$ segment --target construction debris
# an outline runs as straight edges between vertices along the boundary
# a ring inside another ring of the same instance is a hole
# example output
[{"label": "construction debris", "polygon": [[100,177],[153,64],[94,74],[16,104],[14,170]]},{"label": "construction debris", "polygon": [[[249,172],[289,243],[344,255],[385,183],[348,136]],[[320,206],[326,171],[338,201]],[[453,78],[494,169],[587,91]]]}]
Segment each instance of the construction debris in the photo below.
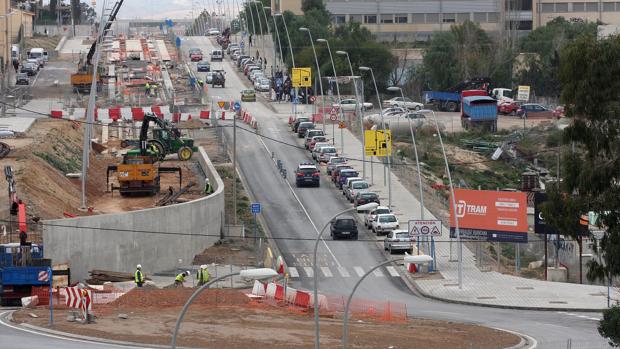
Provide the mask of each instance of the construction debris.
[{"label": "construction debris", "polygon": [[175,193],[173,188],[169,187],[168,191],[164,197],[156,203],[156,206],[165,206],[174,203],[176,203],[180,196],[186,193],[191,187],[195,186],[195,185],[194,181],[189,183],[179,191]]},{"label": "construction debris", "polygon": [[[107,282],[116,282],[133,281],[135,276],[131,273],[117,272],[113,271],[97,270],[88,271],[92,277],[85,282],[94,285],[101,285]],[[146,280],[150,280],[151,278],[145,277]]]},{"label": "construction debris", "polygon": [[9,154],[10,150],[10,146],[8,144],[1,142],[0,143],[0,159],[4,158],[5,157]]}]

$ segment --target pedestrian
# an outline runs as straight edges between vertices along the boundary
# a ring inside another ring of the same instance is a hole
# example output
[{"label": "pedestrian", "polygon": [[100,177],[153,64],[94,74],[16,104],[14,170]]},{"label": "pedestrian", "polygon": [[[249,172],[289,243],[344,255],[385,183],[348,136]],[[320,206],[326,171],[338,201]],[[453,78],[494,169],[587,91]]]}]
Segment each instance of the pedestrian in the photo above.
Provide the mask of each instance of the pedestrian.
[{"label": "pedestrian", "polygon": [[149,82],[146,82],[145,87],[145,96],[148,96],[150,93],[150,87],[151,89]]},{"label": "pedestrian", "polygon": [[198,284],[199,287],[202,286],[208,282],[210,277],[207,265],[203,264],[197,272],[197,276]]},{"label": "pedestrian", "polygon": [[253,46],[252,39],[252,34],[250,34],[249,37],[249,46],[251,47]]},{"label": "pedestrian", "polygon": [[175,277],[174,286],[175,287],[180,288],[178,287],[183,287],[183,284],[187,276],[191,275],[190,271],[186,271],[179,274]]},{"label": "pedestrian", "polygon": [[142,287],[145,281],[145,278],[143,273],[141,264],[137,264],[135,274],[134,273],[135,281],[137,287]]},{"label": "pedestrian", "polygon": [[19,61],[17,60],[13,60],[13,66],[16,73],[18,73],[19,67]]},{"label": "pedestrian", "polygon": [[214,191],[212,186],[208,178],[206,178],[205,181],[205,186],[204,193],[207,195],[209,195],[213,193]]},{"label": "pedestrian", "polygon": [[256,59],[258,60],[260,56],[259,51],[260,50],[256,50]]},{"label": "pedestrian", "polygon": [[[265,56],[264,60],[263,64],[264,62],[264,69],[266,69],[267,63],[267,59]],[[273,68],[272,66],[272,70],[273,72]]]}]

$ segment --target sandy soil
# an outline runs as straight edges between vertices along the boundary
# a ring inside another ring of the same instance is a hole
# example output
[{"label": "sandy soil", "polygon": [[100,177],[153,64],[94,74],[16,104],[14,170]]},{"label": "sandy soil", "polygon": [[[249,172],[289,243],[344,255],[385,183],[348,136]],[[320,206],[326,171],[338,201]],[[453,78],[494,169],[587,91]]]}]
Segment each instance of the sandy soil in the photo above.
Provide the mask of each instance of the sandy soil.
[{"label": "sandy soil", "polygon": [[[185,317],[180,333],[178,345],[192,347],[235,348],[256,348],[267,347],[277,349],[294,348],[312,348],[314,339],[312,313],[290,308],[247,301],[238,291],[226,290],[210,290],[205,294],[200,296]],[[192,290],[169,289],[165,290],[148,290],[128,293],[110,306],[95,308],[97,315],[96,324],[84,325],[65,321],[67,310],[55,310],[56,322],[54,329],[83,335],[149,344],[169,344],[173,327],[180,309],[179,304],[188,297]],[[410,348],[412,343],[424,343],[424,348],[449,349],[467,348],[487,349],[505,348],[519,343],[519,338],[511,334],[475,325],[429,320],[414,319],[403,323],[377,322],[353,317],[350,328],[350,345],[355,348]],[[321,319],[321,341],[325,348],[338,348],[341,342],[342,320],[332,315]],[[47,326],[47,309],[41,308],[33,310],[19,310],[14,315],[16,322],[26,322],[39,326]],[[121,313],[127,314],[129,318],[124,320],[116,316]],[[168,299],[167,303],[157,304],[162,297]],[[30,318],[29,313],[37,314],[40,318]]]},{"label": "sandy soil", "polygon": [[[541,124],[549,124],[556,123],[558,120],[542,119],[529,119],[524,121],[520,118],[516,116],[498,115],[498,129],[501,130],[521,129],[524,127],[531,128]],[[436,115],[439,122],[444,124],[446,132],[452,133],[459,132],[463,132],[464,130],[461,125],[460,112],[456,113],[444,112],[436,112]]]}]

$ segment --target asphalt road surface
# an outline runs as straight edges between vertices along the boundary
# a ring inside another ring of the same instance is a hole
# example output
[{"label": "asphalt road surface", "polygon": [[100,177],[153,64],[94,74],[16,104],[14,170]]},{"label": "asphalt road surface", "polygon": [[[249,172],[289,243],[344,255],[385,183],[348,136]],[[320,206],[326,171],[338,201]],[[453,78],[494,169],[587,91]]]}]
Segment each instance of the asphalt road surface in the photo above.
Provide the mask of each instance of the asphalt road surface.
[{"label": "asphalt road surface", "polygon": [[[300,144],[298,139],[289,131],[285,121],[275,116],[260,95],[257,102],[242,103],[259,121],[259,132],[284,143],[270,140],[242,130],[237,131],[238,167],[248,185],[252,198],[262,203],[262,215],[271,233],[277,240],[278,247],[284,255],[287,265],[296,269],[298,276],[292,275],[292,287],[312,290],[312,280],[309,276],[312,263],[312,249],[318,232],[331,216],[351,206],[323,176],[321,188],[295,188],[293,180],[294,170],[297,164],[310,159],[307,151],[284,144]],[[567,340],[572,339],[573,348],[607,348],[596,329],[597,322],[591,319],[600,318],[600,314],[588,313],[569,314],[552,311],[527,311],[470,306],[440,302],[421,297],[411,292],[404,282],[388,268],[380,268],[379,272],[368,277],[358,291],[357,297],[374,300],[400,302],[406,304],[409,316],[433,319],[475,323],[514,331],[531,336],[538,342],[538,348],[567,348]],[[332,241],[327,233],[319,248],[320,292],[347,296],[361,273],[386,260],[386,256],[375,242]],[[0,347],[15,348],[108,348],[119,347],[62,340],[24,332],[11,327],[0,326]],[[249,86],[250,82],[232,66],[226,57],[222,65],[226,71],[226,88],[209,88],[209,96],[217,100],[240,100],[240,89]],[[200,47],[207,58],[213,46],[210,38],[198,37],[188,37],[183,40],[182,48],[185,55],[190,47]],[[289,174],[286,182],[279,174],[271,158],[271,152],[284,162]],[[375,239],[373,235],[363,228],[360,232],[360,239]],[[232,128],[221,128],[228,138],[232,140]],[[240,128],[250,129],[246,124],[239,123]]]}]

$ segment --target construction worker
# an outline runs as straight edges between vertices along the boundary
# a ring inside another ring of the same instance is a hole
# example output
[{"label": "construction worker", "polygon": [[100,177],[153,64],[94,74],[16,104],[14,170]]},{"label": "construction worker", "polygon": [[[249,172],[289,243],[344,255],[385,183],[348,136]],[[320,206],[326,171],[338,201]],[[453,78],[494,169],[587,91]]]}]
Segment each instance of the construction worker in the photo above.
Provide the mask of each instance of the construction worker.
[{"label": "construction worker", "polygon": [[209,281],[209,276],[210,278],[209,272],[207,268],[207,265],[203,264],[197,272],[198,285],[199,287],[205,284]]},{"label": "construction worker", "polygon": [[214,190],[213,189],[212,184],[211,186],[210,182],[208,178],[206,178],[205,183],[205,189],[204,191],[206,195],[208,195],[212,194]]},{"label": "construction worker", "polygon": [[177,275],[175,279],[174,286],[177,287],[182,287],[186,277],[190,275],[191,275],[190,271],[186,271]]},{"label": "construction worker", "polygon": [[135,278],[135,282],[137,286],[138,287],[142,287],[145,281],[145,278],[143,273],[142,270],[141,264],[137,264],[135,274],[134,273]]},{"label": "construction worker", "polygon": [[149,96],[151,87],[149,83],[150,82],[146,82],[145,87],[145,96]]}]

